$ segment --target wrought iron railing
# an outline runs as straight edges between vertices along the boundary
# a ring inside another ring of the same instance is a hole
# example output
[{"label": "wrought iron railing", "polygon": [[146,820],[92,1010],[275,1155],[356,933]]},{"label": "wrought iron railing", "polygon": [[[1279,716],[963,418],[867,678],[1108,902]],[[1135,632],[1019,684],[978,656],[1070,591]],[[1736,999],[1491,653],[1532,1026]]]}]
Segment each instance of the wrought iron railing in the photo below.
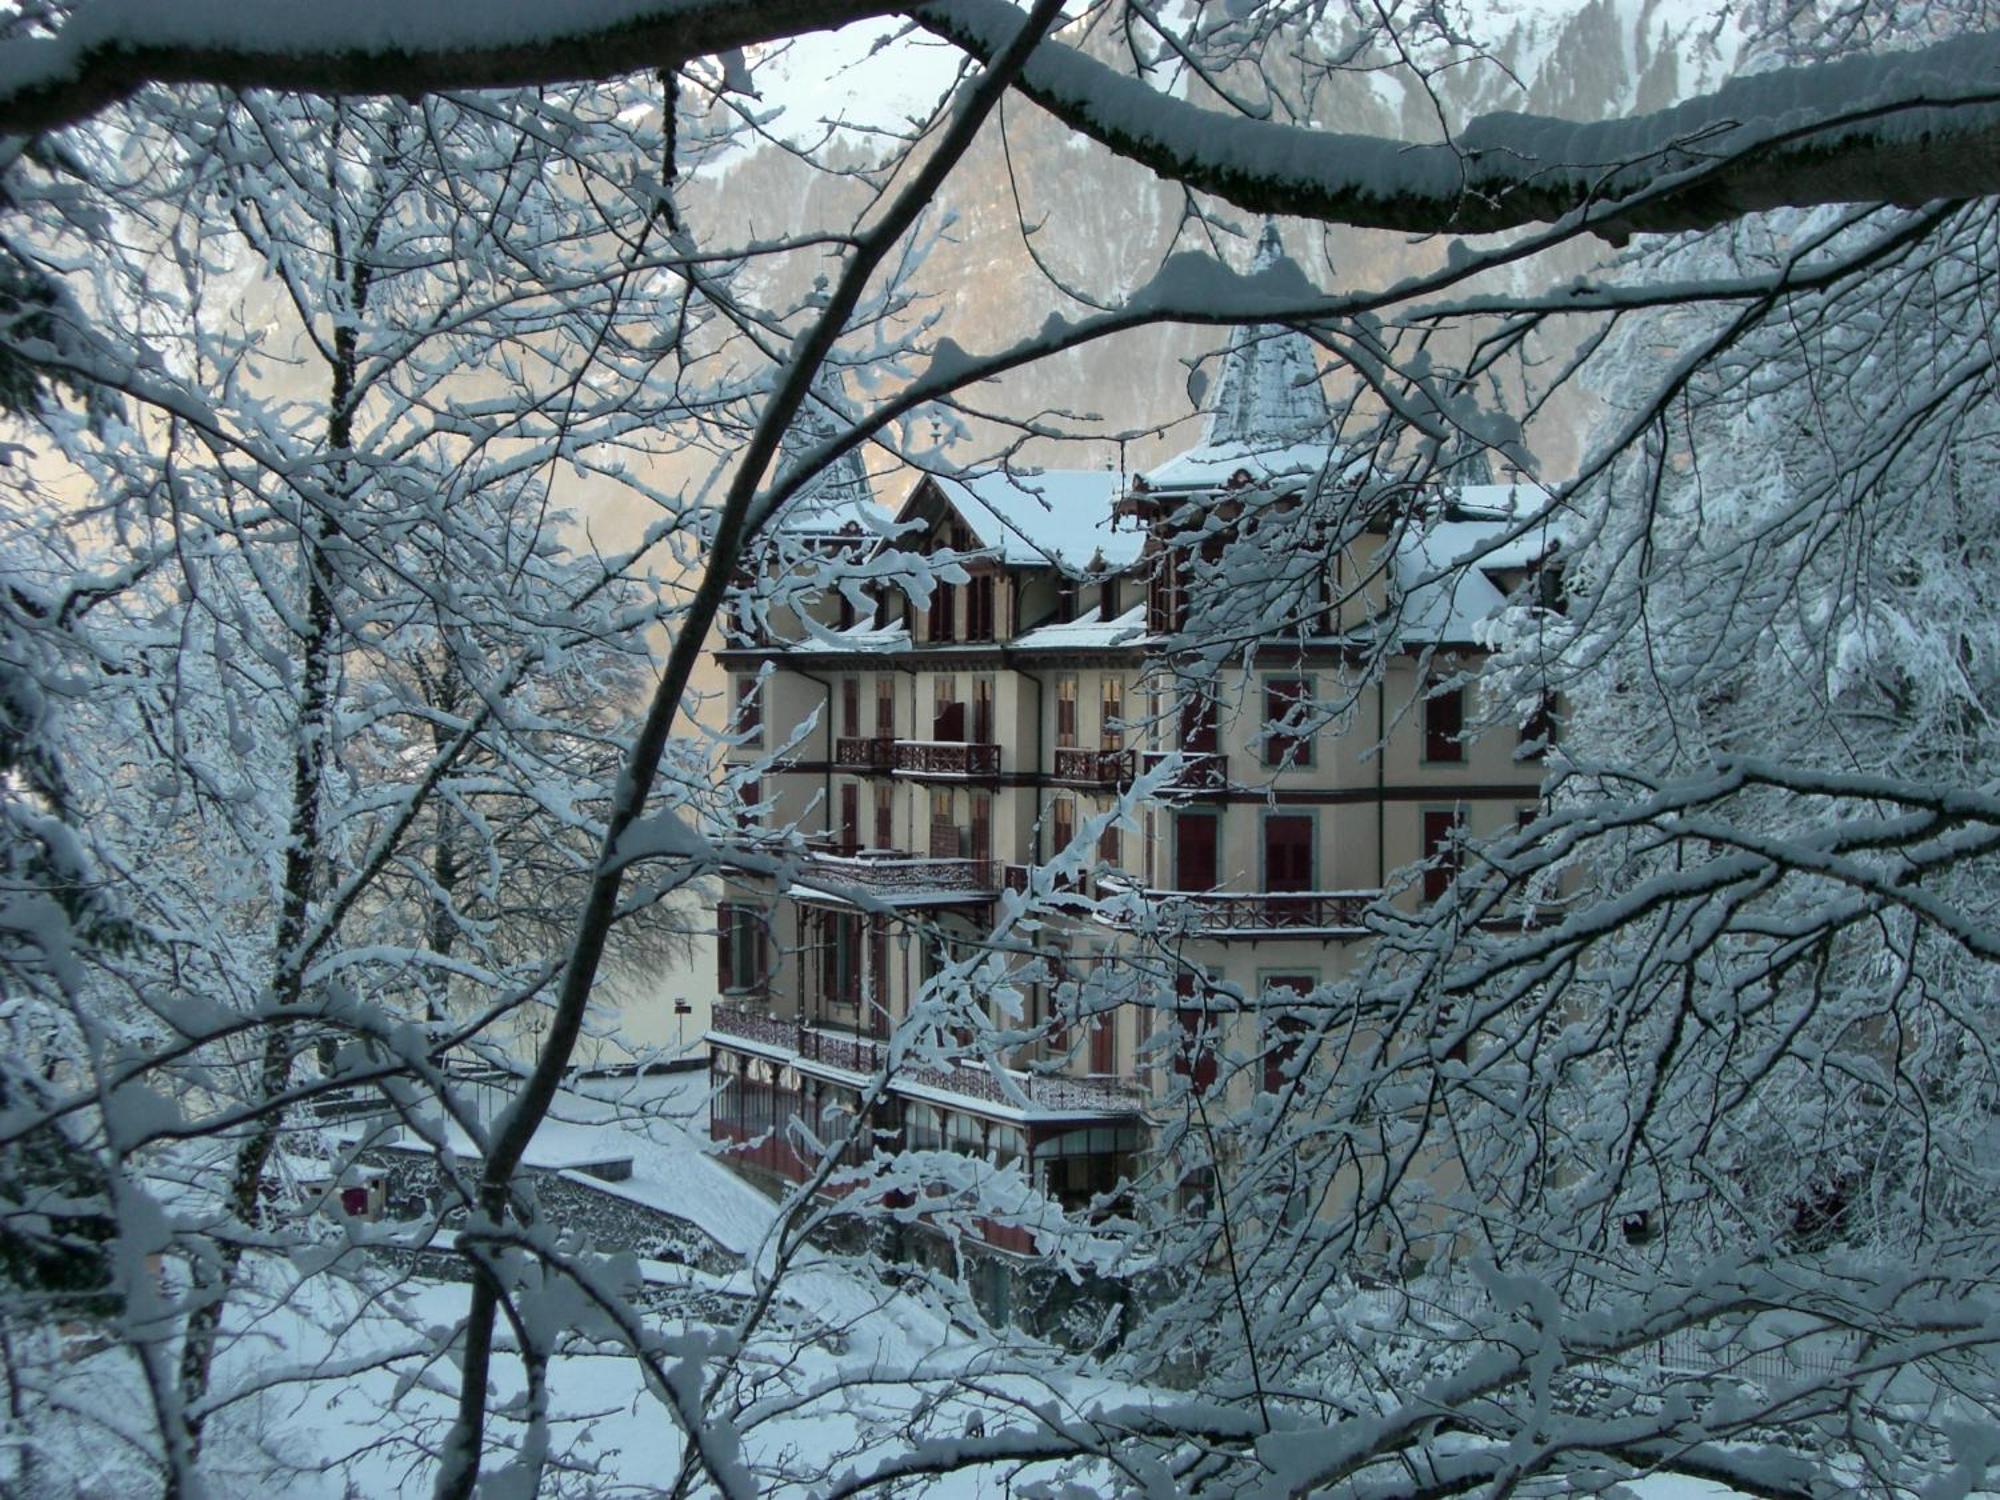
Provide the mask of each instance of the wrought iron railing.
[{"label": "wrought iron railing", "polygon": [[[1373,890],[1310,892],[1191,892],[1144,890],[1135,893],[1147,908],[1162,920],[1192,932],[1257,932],[1298,930],[1356,932],[1365,931],[1365,913],[1381,894]],[[1122,905],[1106,913],[1106,918],[1120,925],[1132,925],[1136,912]]]}]

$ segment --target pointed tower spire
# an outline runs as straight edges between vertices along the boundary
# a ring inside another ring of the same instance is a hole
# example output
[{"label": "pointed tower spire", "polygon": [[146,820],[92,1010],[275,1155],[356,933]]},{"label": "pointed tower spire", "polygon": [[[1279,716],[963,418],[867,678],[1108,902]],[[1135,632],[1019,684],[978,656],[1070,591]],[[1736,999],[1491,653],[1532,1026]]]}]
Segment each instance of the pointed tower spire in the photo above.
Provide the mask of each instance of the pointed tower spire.
[{"label": "pointed tower spire", "polygon": [[[785,530],[807,532],[835,532],[873,509],[873,494],[860,449],[850,449],[819,472],[787,502],[780,524]],[[796,416],[780,442],[780,471],[788,469],[837,437],[847,424],[847,402],[844,377],[837,368],[823,364]]]},{"label": "pointed tower spire", "polygon": [[[1301,444],[1327,441],[1331,422],[1312,344],[1304,335],[1276,324],[1242,326],[1233,331],[1203,428],[1203,445],[1211,447],[1234,443],[1259,452]],[[1278,265],[1285,257],[1276,221],[1267,219],[1260,235],[1252,266],[1253,275]]]}]

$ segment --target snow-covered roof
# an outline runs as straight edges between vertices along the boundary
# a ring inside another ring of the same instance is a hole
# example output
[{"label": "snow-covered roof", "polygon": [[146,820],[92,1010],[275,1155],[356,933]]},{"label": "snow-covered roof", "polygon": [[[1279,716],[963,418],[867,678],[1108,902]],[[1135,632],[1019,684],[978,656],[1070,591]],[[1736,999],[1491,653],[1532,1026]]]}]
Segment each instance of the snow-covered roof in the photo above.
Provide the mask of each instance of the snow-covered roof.
[{"label": "snow-covered roof", "polygon": [[865,620],[846,629],[817,630],[789,646],[790,651],[807,653],[837,651],[890,653],[908,650],[912,641],[907,625],[900,623],[878,628],[871,620]]},{"label": "snow-covered roof", "polygon": [[1251,483],[1268,487],[1296,479],[1313,485],[1335,477],[1348,465],[1344,451],[1323,441],[1272,445],[1231,441],[1217,444],[1203,443],[1169,460],[1143,476],[1147,487],[1155,491],[1220,489],[1230,484],[1238,473],[1246,474]]},{"label": "snow-covered roof", "polygon": [[1113,505],[1121,487],[1117,474],[1100,470],[1002,470],[960,478],[937,477],[934,483],[975,535],[981,547],[996,552],[1003,563],[1011,565],[1057,564],[1074,571],[1086,570],[1100,555],[1106,568],[1125,569],[1138,558],[1143,539],[1136,531],[1112,529]]},{"label": "snow-covered roof", "polygon": [[1014,644],[1018,650],[1061,650],[1099,648],[1136,644],[1146,636],[1146,611],[1144,605],[1138,605],[1109,621],[1103,620],[1100,609],[1092,609],[1072,621],[1042,626],[1019,637]]},{"label": "snow-covered roof", "polygon": [[1490,575],[1535,566],[1555,543],[1547,521],[1516,532],[1517,523],[1495,520],[1436,521],[1420,529],[1413,528],[1398,540],[1392,566],[1394,579],[1403,600],[1396,626],[1400,639],[1414,644],[1476,641],[1481,626],[1500,612],[1508,597]]},{"label": "snow-covered roof", "polygon": [[[1204,421],[1201,442],[1145,475],[1146,486],[1155,489],[1211,488],[1225,485],[1240,471],[1256,482],[1325,475],[1342,463],[1340,451],[1331,444],[1331,420],[1313,345],[1303,334],[1280,324],[1242,326],[1233,331]],[[1284,258],[1275,223],[1266,223],[1252,268],[1253,273],[1269,270]]]},{"label": "snow-covered roof", "polygon": [[[787,501],[775,524],[786,533],[805,535],[838,535],[854,524],[873,535],[883,532],[887,518],[876,503],[859,447],[841,454]],[[823,365],[780,444],[779,469],[785,472],[837,438],[850,422],[843,378],[837,370]]]}]

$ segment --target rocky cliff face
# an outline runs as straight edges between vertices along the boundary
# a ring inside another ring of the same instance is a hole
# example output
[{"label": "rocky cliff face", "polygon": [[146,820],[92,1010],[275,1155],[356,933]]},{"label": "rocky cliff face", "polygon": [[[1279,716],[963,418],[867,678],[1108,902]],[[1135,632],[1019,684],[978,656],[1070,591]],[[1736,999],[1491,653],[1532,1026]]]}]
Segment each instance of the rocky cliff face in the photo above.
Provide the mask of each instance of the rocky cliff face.
[{"label": "rocky cliff face", "polygon": [[[936,214],[949,228],[915,278],[937,329],[969,351],[998,349],[1032,332],[1051,311],[1079,312],[1083,298],[1111,301],[1145,281],[1171,249],[1206,244],[1178,189],[1076,137],[1033,108],[1014,101],[953,178]],[[1386,71],[1337,75],[1310,95],[1315,124],[1429,141],[1471,115],[1504,108],[1587,119],[1653,109],[1713,84],[1734,64],[1736,37],[1710,17],[1706,0],[1487,0],[1475,22],[1493,60],[1468,60],[1432,73],[1426,89]],[[1043,420],[1095,438],[1081,445],[1034,444],[1029,455],[1048,464],[1142,468],[1196,439],[1187,367],[1227,343],[1219,330],[1160,326],[1077,350],[975,394],[980,408]],[[866,199],[861,183],[814,173],[795,158],[769,146],[703,178],[689,196],[692,210],[717,228],[774,235],[849,217]],[[1331,289],[1385,285],[1442,260],[1443,242],[1286,223],[1285,248],[1318,283]],[[1545,473],[1560,474],[1572,461],[1582,413],[1571,405],[1530,437]],[[798,295],[823,267],[812,254],[793,256],[760,290],[772,296]],[[1516,274],[1536,281],[1584,270],[1590,252],[1580,249]],[[1222,219],[1246,233],[1225,251],[1247,264],[1256,226],[1225,210]],[[953,452],[967,460],[1004,439],[991,428]],[[848,167],[864,167],[869,153],[858,136],[841,160]]]}]

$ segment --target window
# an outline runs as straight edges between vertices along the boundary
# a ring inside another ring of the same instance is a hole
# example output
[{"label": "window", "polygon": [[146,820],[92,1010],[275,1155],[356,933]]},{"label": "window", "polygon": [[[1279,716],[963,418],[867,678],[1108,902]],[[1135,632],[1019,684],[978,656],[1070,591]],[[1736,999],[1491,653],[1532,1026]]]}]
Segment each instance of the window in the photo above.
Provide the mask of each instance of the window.
[{"label": "window", "polygon": [[890,784],[884,783],[876,786],[874,793],[874,847],[885,850],[894,848],[893,825],[893,790]]},{"label": "window", "polygon": [[990,677],[976,677],[972,683],[971,741],[975,743],[994,744],[994,680]]},{"label": "window", "polygon": [[1268,892],[1304,892],[1314,889],[1314,863],[1315,821],[1310,814],[1266,814],[1263,823],[1264,847],[1264,889]]},{"label": "window", "polygon": [[1063,623],[1072,621],[1077,617],[1080,589],[1076,579],[1064,577],[1057,582],[1057,597],[1056,620]]},{"label": "window", "polygon": [[1119,867],[1121,856],[1121,842],[1118,824],[1114,821],[1106,824],[1099,837],[1097,850],[1098,858],[1103,864],[1114,869]]},{"label": "window", "polygon": [[1172,1066],[1175,1074],[1186,1079],[1191,1093],[1205,1097],[1215,1086],[1218,1074],[1214,1029],[1216,1018],[1208,1015],[1199,1001],[1193,976],[1183,975],[1177,979],[1177,993],[1180,998],[1175,1011],[1177,1034]]},{"label": "window", "polygon": [[954,639],[955,613],[956,609],[955,590],[951,584],[934,581],[928,614],[928,639],[934,642],[948,643]]},{"label": "window", "polygon": [[1174,816],[1175,889],[1182,891],[1206,891],[1217,885],[1218,821],[1214,814],[1197,812],[1176,812]]},{"label": "window", "polygon": [[1105,751],[1117,751],[1123,747],[1123,679],[1107,674],[1102,681],[1100,731],[1099,744]]},{"label": "window", "polygon": [[1424,706],[1424,760],[1433,763],[1462,763],[1464,759],[1462,736],[1464,728],[1464,691],[1462,687],[1445,687],[1434,680],[1427,690]]},{"label": "window", "polygon": [[953,674],[940,674],[934,681],[934,711],[932,737],[935,741],[962,742],[965,737],[965,705],[955,699],[956,683]]},{"label": "window", "polygon": [[724,901],[717,906],[718,988],[723,995],[760,992],[764,989],[766,980],[764,915],[760,909],[749,904]]},{"label": "window", "polygon": [[761,702],[760,681],[756,677],[740,676],[733,679],[734,695],[734,729],[746,746],[763,746],[764,740]]},{"label": "window", "polygon": [[995,574],[981,573],[971,578],[967,586],[967,614],[966,637],[967,641],[991,641],[995,634]]},{"label": "window", "polygon": [[1049,853],[1051,857],[1058,855],[1067,848],[1074,838],[1075,828],[1075,813],[1074,804],[1068,797],[1057,797],[1051,804],[1050,810],[1051,832],[1051,846]]},{"label": "window", "polygon": [[854,677],[846,677],[841,680],[841,734],[848,738],[857,738],[861,736],[860,719],[860,680]]},{"label": "window", "polygon": [[1535,707],[1521,726],[1517,759],[1538,756],[1556,743],[1555,694],[1545,691],[1539,695]]},{"label": "window", "polygon": [[875,733],[878,738],[893,740],[895,733],[894,682],[891,677],[884,675],[876,680],[876,722]]},{"label": "window", "polygon": [[952,815],[952,798],[949,789],[933,787],[930,793],[930,820],[929,853],[932,858],[954,859],[961,857],[959,831]]},{"label": "window", "polygon": [[1266,680],[1264,711],[1267,724],[1263,746],[1263,763],[1270,767],[1289,765],[1308,767],[1313,764],[1314,742],[1308,721],[1313,705],[1312,682],[1308,679],[1287,678]]},{"label": "window", "polygon": [[977,792],[971,795],[970,849],[969,857],[977,861],[986,861],[992,858],[992,799],[989,793]]},{"label": "window", "polygon": [[1077,705],[1078,679],[1075,673],[1064,673],[1058,677],[1056,685],[1056,747],[1061,748],[1073,748],[1077,745],[1078,721]]},{"label": "window", "polygon": [[1423,895],[1426,902],[1436,901],[1446,893],[1461,870],[1463,861],[1462,842],[1464,832],[1462,808],[1422,810],[1422,851],[1425,864],[1423,879]]},{"label": "window", "polygon": [[741,783],[737,790],[738,807],[737,818],[739,828],[746,831],[756,828],[761,821],[760,808],[763,801],[761,781],[757,779],[748,779]]},{"label": "window", "polygon": [[1218,715],[1216,700],[1200,688],[1194,688],[1182,699],[1180,713],[1180,732],[1181,748],[1191,754],[1215,754],[1218,750]]},{"label": "window", "polygon": [[1305,1017],[1283,1010],[1282,1006],[1317,988],[1317,978],[1310,975],[1278,975],[1266,979],[1263,988],[1265,1024],[1262,1076],[1263,1090],[1274,1093],[1282,1090],[1300,1052],[1311,1024]]},{"label": "window", "polygon": [[1115,1012],[1101,1012],[1093,1018],[1090,1029],[1089,1070],[1093,1075],[1107,1076],[1116,1074],[1116,1055]]},{"label": "window", "polygon": [[851,781],[842,783],[839,789],[839,813],[838,846],[841,854],[851,854],[858,848],[860,840],[859,785]]},{"label": "window", "polygon": [[858,913],[828,913],[828,939],[822,951],[824,989],[829,1002],[846,1007],[858,1006],[861,999],[862,950],[863,938],[862,919]]},{"label": "window", "polygon": [[1114,577],[1105,577],[1100,584],[1100,618],[1107,623],[1119,617],[1121,600],[1119,581]]}]

